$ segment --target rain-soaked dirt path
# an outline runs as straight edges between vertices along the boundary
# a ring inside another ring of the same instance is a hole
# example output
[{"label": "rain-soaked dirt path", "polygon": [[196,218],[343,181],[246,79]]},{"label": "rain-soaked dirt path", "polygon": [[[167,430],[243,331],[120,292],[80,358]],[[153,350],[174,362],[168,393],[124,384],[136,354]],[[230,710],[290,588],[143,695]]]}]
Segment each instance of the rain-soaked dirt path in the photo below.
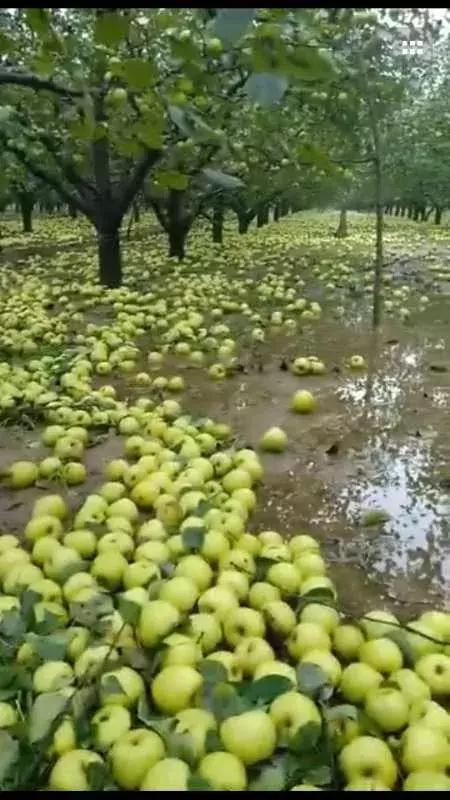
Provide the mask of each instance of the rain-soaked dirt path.
[{"label": "rain-soaked dirt path", "polygon": [[[351,303],[342,298],[345,313],[336,314],[336,305],[323,298],[316,284],[305,285],[305,296],[323,301],[324,317],[291,336],[273,330],[265,343],[242,353],[242,371],[223,383],[213,383],[203,369],[188,368],[178,359],[168,359],[163,373],[185,375],[187,388],[181,399],[187,411],[230,423],[241,445],[256,447],[261,434],[273,425],[282,426],[290,441],[283,455],[262,455],[265,471],[264,483],[258,491],[258,506],[250,527],[255,530],[274,528],[287,536],[303,531],[313,532],[323,544],[343,607],[356,613],[380,605],[410,614],[426,605],[450,607],[450,292],[449,271],[440,272],[442,262],[449,263],[449,249],[445,240],[427,248],[419,244],[414,260],[401,261],[393,268],[402,284],[422,273],[429,284],[438,282],[440,292],[428,291],[431,301],[426,311],[412,315],[407,325],[389,317],[375,341],[358,297]],[[88,481],[81,487],[67,493],[73,506],[100,483],[103,463],[121,453],[122,439],[113,435],[87,452]],[[0,518],[9,530],[20,532],[35,498],[45,487],[27,491],[26,501],[13,504],[10,495],[0,489]],[[3,431],[0,436],[0,447],[8,449],[8,460],[41,455],[36,446],[37,430],[16,439]],[[284,367],[293,357],[313,354],[323,360],[328,371],[322,376],[295,377]],[[289,398],[297,388],[311,389],[318,398],[318,410],[313,415],[299,416],[289,412]],[[355,374],[345,368],[344,360],[356,352],[369,360],[369,371]],[[364,515],[371,510],[384,510],[390,518],[382,524],[365,526]],[[146,391],[133,389],[123,381],[121,395],[142,394]],[[388,243],[389,258],[401,257],[401,249]],[[224,319],[234,331],[240,324],[229,315]]]}]

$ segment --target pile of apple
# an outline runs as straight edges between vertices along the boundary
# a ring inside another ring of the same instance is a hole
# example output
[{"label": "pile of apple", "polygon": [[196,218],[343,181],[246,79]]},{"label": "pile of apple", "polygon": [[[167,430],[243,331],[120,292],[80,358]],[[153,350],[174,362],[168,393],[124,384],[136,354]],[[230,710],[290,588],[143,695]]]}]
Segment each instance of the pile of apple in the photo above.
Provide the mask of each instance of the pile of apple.
[{"label": "pile of apple", "polygon": [[[245,790],[298,739],[302,726],[325,727],[336,752],[338,768],[332,786],[349,789],[449,788],[450,718],[445,707],[450,695],[450,613],[429,611],[402,631],[395,616],[385,611],[372,612],[356,622],[345,619],[336,608],[336,592],[315,539],[302,532],[286,538],[276,531],[249,532],[249,518],[256,504],[255,488],[264,471],[254,450],[227,447],[228,428],[203,420],[197,422],[166,401],[149,410],[141,401],[142,414],[128,416],[133,433],[124,440],[124,457],[105,464],[105,482],[71,515],[63,496],[49,493],[37,500],[25,529],[23,544],[6,532],[0,538],[1,626],[32,597],[31,631],[51,622],[51,642],[62,647],[58,658],[41,657],[31,636],[18,647],[14,657],[17,664],[31,669],[34,700],[61,695],[65,703],[44,752],[49,764],[48,785],[53,790],[88,790],[90,764],[106,765],[119,789],[186,789],[199,784],[211,790]],[[96,691],[87,709],[88,734],[80,738],[72,699],[89,685]],[[13,738],[19,715],[13,701],[0,703],[0,724]],[[304,681],[305,664],[324,679],[327,695],[316,695]],[[305,769],[285,783],[287,789],[310,789]],[[66,437],[49,425],[42,436],[49,445]],[[98,609],[93,624],[79,624],[84,615]],[[189,751],[179,750],[180,734]],[[406,652],[414,661],[406,667]]]}]

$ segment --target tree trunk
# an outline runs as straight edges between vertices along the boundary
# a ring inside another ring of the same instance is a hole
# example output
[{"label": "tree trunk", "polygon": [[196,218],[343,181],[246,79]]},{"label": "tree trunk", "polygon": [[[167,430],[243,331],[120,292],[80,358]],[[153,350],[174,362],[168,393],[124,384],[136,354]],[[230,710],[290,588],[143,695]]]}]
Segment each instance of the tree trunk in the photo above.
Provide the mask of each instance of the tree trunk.
[{"label": "tree trunk", "polygon": [[384,226],[383,211],[382,182],[382,169],[380,149],[378,139],[378,132],[376,132],[375,140],[377,153],[374,164],[375,170],[376,213],[376,240],[375,263],[373,290],[373,326],[375,329],[379,327],[381,321],[382,307],[382,282],[383,260],[383,224]]},{"label": "tree trunk", "polygon": [[22,225],[23,233],[32,233],[32,216],[34,205],[34,199],[31,195],[27,194],[23,194],[19,196],[19,205],[22,218]]},{"label": "tree trunk", "polygon": [[220,199],[214,203],[213,209],[212,228],[212,238],[214,243],[221,244],[223,243],[223,228],[224,216],[223,205]]},{"label": "tree trunk", "polygon": [[348,236],[347,212],[347,208],[342,208],[340,211],[339,221],[337,229],[334,234],[336,238],[344,238]]},{"label": "tree trunk", "polygon": [[395,216],[398,216],[400,212],[400,207],[397,203],[395,206],[394,212]]},{"label": "tree trunk", "polygon": [[289,202],[287,199],[283,199],[280,203],[280,216],[283,217],[289,214],[290,206],[289,207]]},{"label": "tree trunk", "polygon": [[400,216],[403,217],[405,216],[406,210],[406,206],[401,206],[400,211]]},{"label": "tree trunk", "polygon": [[442,216],[442,209],[438,206],[436,206],[435,211],[434,222],[437,226],[441,224]]},{"label": "tree trunk", "polygon": [[68,205],[68,209],[69,217],[72,219],[76,219],[77,217],[77,211],[76,207],[72,204],[70,204]]},{"label": "tree trunk", "polygon": [[182,227],[171,225],[168,232],[169,242],[169,257],[175,257],[179,260],[183,260],[185,255],[185,248],[186,232]]},{"label": "tree trunk", "polygon": [[250,220],[247,214],[243,213],[242,214],[238,214],[238,230],[239,234],[247,234],[250,223],[251,220]]},{"label": "tree trunk", "polygon": [[419,217],[419,207],[414,205],[412,217],[413,221],[418,221]]},{"label": "tree trunk", "polygon": [[413,206],[408,206],[407,211],[407,216],[410,220],[413,216],[413,210],[414,212]]},{"label": "tree trunk", "polygon": [[122,271],[120,241],[120,225],[114,229],[97,229],[97,235],[99,266],[100,281],[102,285],[111,288],[116,288],[120,286],[122,281]]},{"label": "tree trunk", "polygon": [[258,228],[262,227],[268,223],[269,219],[269,207],[265,202],[258,207],[257,214],[257,226]]},{"label": "tree trunk", "polygon": [[419,217],[420,221],[425,221],[426,219],[426,207],[422,206],[420,206],[419,211]]},{"label": "tree trunk", "polygon": [[274,206],[273,211],[273,221],[275,222],[279,222],[280,216],[280,207],[278,203],[277,202]]},{"label": "tree trunk", "polygon": [[133,206],[133,220],[136,224],[140,222],[140,208],[139,206],[136,202]]}]

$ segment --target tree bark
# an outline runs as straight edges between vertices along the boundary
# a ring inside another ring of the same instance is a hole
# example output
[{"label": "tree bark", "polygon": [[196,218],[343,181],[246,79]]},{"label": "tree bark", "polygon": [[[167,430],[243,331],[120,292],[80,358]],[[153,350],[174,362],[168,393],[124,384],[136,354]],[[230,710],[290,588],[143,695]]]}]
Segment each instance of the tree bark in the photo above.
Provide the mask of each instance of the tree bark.
[{"label": "tree bark", "polygon": [[334,234],[336,238],[344,238],[348,236],[347,212],[347,208],[342,208],[340,211],[339,221],[337,229]]},{"label": "tree bark", "polygon": [[289,214],[290,206],[289,207],[289,202],[287,199],[283,199],[280,203],[280,216],[283,217]]},{"label": "tree bark", "polygon": [[397,204],[396,203],[394,210],[395,217],[396,216],[398,216],[400,212],[400,206]]},{"label": "tree bark", "polygon": [[171,225],[168,232],[169,244],[169,256],[178,258],[180,261],[184,259],[185,253],[185,247],[186,233],[183,227],[179,227]]},{"label": "tree bark", "polygon": [[406,210],[406,206],[401,206],[400,211],[400,216],[403,217],[405,216]]},{"label": "tree bark", "polygon": [[280,216],[280,207],[278,203],[277,202],[274,206],[273,211],[273,221],[275,222],[279,222]]},{"label": "tree bark", "polygon": [[378,328],[381,322],[382,308],[382,283],[383,261],[383,232],[384,220],[383,216],[382,173],[380,146],[378,138],[378,132],[375,128],[374,135],[376,149],[376,155],[374,163],[375,175],[376,209],[376,238],[375,261],[374,279],[373,288],[373,325],[374,329]]},{"label": "tree bark", "polygon": [[251,220],[250,220],[247,214],[243,213],[242,214],[238,214],[238,230],[239,234],[247,234],[250,223]]},{"label": "tree bark", "polygon": [[115,228],[109,228],[97,229],[97,235],[99,266],[99,274],[101,284],[109,288],[116,288],[120,286],[122,282],[122,271],[119,226]]},{"label": "tree bark", "polygon": [[410,220],[413,216],[414,208],[410,204],[407,209],[407,216]]},{"label": "tree bark", "polygon": [[23,233],[32,233],[33,230],[32,225],[32,216],[34,205],[34,198],[27,193],[25,194],[19,194],[19,205],[22,218],[22,225]]},{"label": "tree bark", "polygon": [[222,201],[220,199],[215,202],[213,207],[212,230],[212,238],[214,243],[221,244],[223,243],[223,231],[224,213]]},{"label": "tree bark", "polygon": [[133,206],[133,220],[136,224],[140,222],[140,208],[138,203],[134,203]]},{"label": "tree bark", "polygon": [[77,217],[77,210],[74,204],[70,204],[68,205],[68,209],[69,217],[72,219],[76,219]]},{"label": "tree bark", "polygon": [[437,206],[435,209],[434,223],[437,225],[441,225],[442,215],[442,211],[441,207]]},{"label": "tree bark", "polygon": [[258,228],[262,227],[268,223],[269,219],[269,207],[265,202],[258,207],[257,214],[257,226]]}]

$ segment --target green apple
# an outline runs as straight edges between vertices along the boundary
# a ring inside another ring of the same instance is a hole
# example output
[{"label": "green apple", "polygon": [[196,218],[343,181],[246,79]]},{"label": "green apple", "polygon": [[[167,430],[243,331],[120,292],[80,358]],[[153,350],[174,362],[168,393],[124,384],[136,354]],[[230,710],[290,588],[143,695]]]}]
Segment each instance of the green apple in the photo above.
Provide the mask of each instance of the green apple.
[{"label": "green apple", "polygon": [[308,650],[302,658],[300,663],[309,663],[318,666],[326,675],[329,683],[330,683],[334,686],[338,686],[342,673],[342,668],[337,658],[330,652],[319,648],[317,649]]},{"label": "green apple", "polygon": [[212,713],[206,710],[198,708],[188,708],[179,712],[175,717],[176,723],[175,732],[179,734],[187,734],[191,737],[195,752],[196,761],[205,755],[205,747],[207,732],[216,730],[217,726],[216,720]]},{"label": "green apple", "polygon": [[199,555],[185,555],[178,563],[175,570],[175,575],[178,576],[189,578],[196,584],[200,592],[204,592],[211,585],[213,574],[211,567],[206,560]]},{"label": "green apple", "polygon": [[245,767],[240,759],[231,753],[221,752],[210,752],[201,761],[198,767],[199,774],[203,779],[207,781],[212,790],[219,791],[244,791],[247,787],[247,777]]},{"label": "green apple", "polygon": [[177,633],[173,633],[164,639],[163,642],[167,647],[164,652],[162,661],[163,666],[178,665],[186,665],[195,666],[202,658],[202,651],[200,645],[188,636]]},{"label": "green apple", "polygon": [[300,587],[300,574],[295,565],[288,562],[280,562],[271,565],[267,571],[266,576],[267,581],[278,588],[283,596],[298,595]]},{"label": "green apple", "polygon": [[434,701],[427,699],[422,699],[411,705],[410,714],[410,719],[411,723],[419,723],[430,728],[442,731],[450,741],[450,716],[444,707]]},{"label": "green apple", "polygon": [[21,595],[23,591],[27,589],[31,584],[43,579],[43,575],[41,569],[33,564],[24,562],[12,566],[3,581],[3,590],[6,595]]},{"label": "green apple", "polygon": [[240,640],[235,649],[235,654],[237,662],[242,669],[244,676],[253,676],[258,666],[263,663],[274,659],[274,653],[272,648],[265,639],[258,637],[245,637]]},{"label": "green apple", "polygon": [[320,550],[320,545],[313,537],[308,534],[297,534],[288,541],[289,550],[293,559],[295,559],[308,552],[314,552],[319,554]]},{"label": "green apple", "polygon": [[287,678],[292,682],[293,686],[297,686],[297,675],[294,667],[284,662],[276,660],[268,660],[258,665],[254,673],[254,680],[270,675],[279,675]]},{"label": "green apple", "polygon": [[191,611],[198,599],[199,591],[196,583],[190,578],[182,576],[176,576],[163,583],[159,596],[161,600],[171,603],[181,613],[185,613]]},{"label": "green apple", "polygon": [[50,790],[55,791],[89,791],[88,777],[86,769],[89,765],[94,763],[103,764],[101,757],[95,752],[88,750],[75,749],[60,756],[54,765],[50,774],[49,783]]},{"label": "green apple", "polygon": [[301,622],[310,622],[315,623],[323,627],[330,636],[336,628],[339,626],[340,616],[336,609],[332,607],[317,603],[308,603],[303,609],[298,620]]},{"label": "green apple", "polygon": [[118,660],[118,652],[106,644],[100,645],[93,645],[86,648],[76,659],[74,665],[74,671],[75,675],[78,680],[82,678],[86,680],[90,677],[96,677],[100,671],[104,668],[106,661],[110,662]]},{"label": "green apple", "polygon": [[245,488],[250,489],[253,483],[251,475],[242,467],[238,467],[231,470],[222,478],[222,483],[224,490],[230,494],[236,490]]},{"label": "green apple", "polygon": [[304,414],[310,413],[316,410],[317,404],[316,399],[312,393],[306,390],[297,390],[291,398],[290,404],[291,410],[297,413]]},{"label": "green apple", "polygon": [[329,636],[325,630],[318,624],[310,622],[303,622],[297,624],[290,633],[287,642],[288,651],[291,657],[299,661],[304,657],[306,653],[312,650],[322,649],[329,652],[331,645],[331,641]]},{"label": "green apple", "polygon": [[427,611],[420,616],[419,621],[424,623],[428,627],[435,632],[436,638],[440,639],[444,642],[450,643],[450,613],[448,612],[434,610],[432,611]]},{"label": "green apple", "polygon": [[38,667],[34,673],[33,680],[33,688],[36,693],[53,692],[72,684],[74,680],[74,674],[71,666],[63,661],[47,661]]},{"label": "green apple", "polygon": [[193,667],[186,665],[175,665],[164,667],[152,681],[151,690],[153,700],[157,708],[164,713],[173,715],[190,706],[194,697],[202,685],[202,676]]},{"label": "green apple", "polygon": [[233,569],[244,572],[249,576],[253,576],[256,571],[256,566],[254,558],[248,551],[240,549],[236,547],[231,549],[220,562],[220,566],[221,570],[226,570]]},{"label": "green apple", "polygon": [[[30,562],[30,556],[28,552],[19,547],[9,549],[1,555],[0,564],[0,579],[3,580],[13,566],[19,563],[25,563]],[[56,539],[55,541],[56,545],[60,546]]]},{"label": "green apple", "polygon": [[277,737],[274,723],[269,715],[263,710],[257,709],[244,712],[236,716],[227,717],[220,727],[220,738],[226,750],[236,756],[245,766],[250,766],[260,761],[270,758],[275,750]]},{"label": "green apple", "polygon": [[224,532],[220,530],[211,529],[206,531],[200,551],[201,556],[210,564],[216,564],[221,561],[230,548],[230,544]]},{"label": "green apple", "polygon": [[151,562],[159,565],[167,563],[170,559],[170,552],[166,542],[158,540],[148,540],[137,546],[134,557],[136,561],[142,560]]},{"label": "green apple", "polygon": [[0,555],[1,555],[11,548],[15,548],[19,546],[19,541],[17,537],[12,534],[2,534],[0,537]]},{"label": "green apple", "polygon": [[213,586],[205,591],[200,597],[198,601],[198,607],[200,612],[204,613],[215,614],[220,621],[224,621],[231,610],[237,609],[239,605],[238,600],[234,592],[225,586]]},{"label": "green apple", "polygon": [[75,661],[87,647],[90,637],[90,632],[87,628],[80,626],[70,626],[67,630],[67,639],[66,658],[71,661]]},{"label": "green apple", "polygon": [[79,529],[77,530],[71,531],[64,536],[63,541],[64,545],[77,551],[83,559],[91,559],[95,554],[97,550],[97,538],[94,533],[88,530]]},{"label": "green apple", "polygon": [[141,560],[128,564],[124,571],[122,579],[123,586],[128,590],[129,589],[140,587],[148,587],[153,581],[157,581],[161,579],[161,572],[157,564],[150,561]]},{"label": "green apple", "polygon": [[448,765],[449,757],[449,747],[447,738],[442,731],[428,727],[422,723],[415,723],[407,728],[403,734],[401,742],[402,747],[401,756],[401,763],[407,773],[419,770],[444,771]]},{"label": "green apple", "polygon": [[430,791],[435,790],[450,791],[450,780],[447,776],[444,771],[436,771],[419,769],[410,773],[403,782],[402,791]]},{"label": "green apple", "polygon": [[365,710],[367,714],[378,726],[383,731],[387,733],[397,732],[405,727],[408,721],[409,715],[409,705],[407,700],[400,690],[389,687],[379,687],[369,691],[366,697],[365,706]]},{"label": "green apple", "polygon": [[416,703],[425,700],[429,700],[432,695],[428,686],[413,670],[404,668],[392,673],[389,677],[389,684],[399,688],[410,704]]},{"label": "green apple", "polygon": [[[301,554],[295,558],[294,564],[300,574],[302,582],[306,582],[309,578],[316,577],[325,576],[326,572],[326,565],[324,560],[318,552],[310,551]],[[302,587],[302,593],[304,593],[303,586]]]},{"label": "green apple", "polygon": [[350,783],[364,779],[371,779],[390,789],[394,787],[397,777],[397,766],[389,748],[386,743],[372,736],[361,736],[356,738],[344,747],[339,756],[339,765],[346,779]]},{"label": "green apple", "polygon": [[15,708],[10,704],[6,702],[0,702],[0,729],[8,728],[16,724],[19,720],[17,712]]},{"label": "green apple", "polygon": [[146,773],[141,785],[140,789],[146,791],[156,791],[160,790],[164,791],[173,790],[186,790],[190,773],[188,765],[184,761],[174,758],[164,758],[152,766]]},{"label": "green apple", "polygon": [[112,553],[120,553],[127,559],[131,557],[134,551],[134,542],[132,536],[123,531],[114,531],[104,534],[99,538],[97,548],[99,554]]},{"label": "green apple", "polygon": [[262,450],[274,453],[280,453],[284,451],[287,445],[288,439],[286,433],[280,428],[275,426],[267,430],[260,439],[259,445]]},{"label": "green apple", "polygon": [[364,641],[364,637],[359,628],[353,625],[347,624],[343,624],[335,627],[332,633],[333,648],[338,657],[342,660],[347,661],[351,661],[357,658],[360,647]]},{"label": "green apple", "polygon": [[141,643],[146,647],[153,647],[162,639],[166,636],[179,624],[180,616],[178,609],[168,602],[161,600],[155,600],[147,602],[142,608],[140,618],[138,624],[138,633]]},{"label": "green apple", "polygon": [[368,639],[378,638],[382,637],[396,629],[400,623],[395,615],[390,612],[383,610],[375,610],[366,614],[361,618],[360,623],[362,629]]},{"label": "green apple", "polygon": [[415,670],[417,674],[429,687],[433,697],[450,698],[450,656],[440,653],[431,653],[421,657],[415,664]]},{"label": "green apple", "polygon": [[229,569],[220,571],[217,581],[217,585],[226,586],[232,589],[240,602],[244,601],[248,595],[249,591],[249,578],[245,573],[234,569]]},{"label": "green apple", "polygon": [[92,719],[93,736],[96,749],[103,752],[109,750],[114,743],[130,729],[131,725],[131,716],[129,712],[126,708],[119,706],[112,706],[99,709],[94,715]]},{"label": "green apple", "polygon": [[295,691],[289,691],[278,696],[272,703],[270,707],[270,716],[275,725],[277,732],[278,741],[284,743],[288,742],[297,732],[299,728],[309,723],[322,724],[320,712],[314,702],[310,698]]},{"label": "green apple", "polygon": [[[241,681],[243,677],[242,668],[238,663],[235,654],[229,651],[216,651],[208,655],[205,660],[218,662],[226,669],[229,681]],[[274,662],[266,662],[270,664]]]},{"label": "green apple", "polygon": [[240,607],[235,609],[231,609],[223,625],[225,638],[230,646],[235,647],[243,638],[252,637],[264,637],[265,631],[265,624],[262,614],[257,610],[245,607]]},{"label": "green apple", "polygon": [[[432,640],[437,638],[435,633],[431,626],[424,621],[420,620],[408,623],[408,629],[406,636],[409,645],[413,652],[413,656],[416,661],[425,655],[436,653],[442,651],[442,645]],[[413,629],[415,632],[411,632]]]},{"label": "green apple", "polygon": [[222,628],[220,622],[214,614],[202,613],[189,615],[187,628],[186,632],[200,647],[203,653],[207,654],[213,651],[222,640]]},{"label": "green apple", "polygon": [[144,695],[145,691],[145,684],[140,674],[128,666],[122,666],[112,671],[106,672],[101,676],[99,689],[101,705],[119,705],[130,708],[136,705],[140,697]]},{"label": "green apple", "polygon": [[76,732],[74,724],[70,717],[66,717],[58,726],[53,736],[52,744],[46,754],[51,758],[55,755],[59,756],[76,749],[77,745]]},{"label": "green apple", "polygon": [[296,617],[294,612],[290,606],[285,602],[281,600],[276,600],[266,603],[262,610],[263,615],[268,628],[273,632],[283,637],[288,636],[293,630],[296,624]]},{"label": "green apple", "polygon": [[60,538],[63,531],[63,526],[61,520],[55,516],[41,514],[41,515],[32,518],[27,524],[24,532],[26,540],[31,543],[35,543],[39,539],[45,536],[52,536],[56,538]]},{"label": "green apple", "polygon": [[261,581],[254,582],[249,590],[248,600],[249,606],[257,610],[262,610],[265,605],[273,601],[277,601],[281,599],[281,594],[278,588],[270,583]]},{"label": "green apple", "polygon": [[305,783],[301,783],[303,784],[297,784],[292,787],[291,787],[290,791],[307,791],[322,790],[321,787],[318,787],[311,784]]},{"label": "green apple", "polygon": [[100,589],[94,577],[90,573],[84,572],[77,572],[71,576],[63,583],[62,592],[66,601],[71,602],[75,601],[81,590],[88,588],[93,589],[99,592]]},{"label": "green apple", "polygon": [[361,646],[359,652],[359,658],[362,663],[368,664],[378,671],[384,674],[390,674],[402,668],[403,664],[403,658],[402,653],[398,645],[392,640],[386,637],[382,637],[364,642]]},{"label": "green apple", "polygon": [[61,521],[68,515],[69,511],[68,507],[64,499],[60,495],[50,494],[36,500],[33,506],[32,517],[47,516],[58,517]]},{"label": "green apple", "polygon": [[152,767],[163,759],[165,755],[165,747],[163,741],[155,732],[142,728],[136,728],[126,732],[115,741],[109,753],[109,758],[112,774],[115,781],[121,789],[130,790],[139,789],[147,773]]},{"label": "green apple", "polygon": [[355,662],[350,664],[343,670],[340,682],[339,690],[343,697],[350,703],[363,703],[365,700],[369,691],[376,688],[383,682],[383,675],[368,664]]}]

